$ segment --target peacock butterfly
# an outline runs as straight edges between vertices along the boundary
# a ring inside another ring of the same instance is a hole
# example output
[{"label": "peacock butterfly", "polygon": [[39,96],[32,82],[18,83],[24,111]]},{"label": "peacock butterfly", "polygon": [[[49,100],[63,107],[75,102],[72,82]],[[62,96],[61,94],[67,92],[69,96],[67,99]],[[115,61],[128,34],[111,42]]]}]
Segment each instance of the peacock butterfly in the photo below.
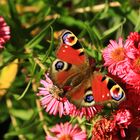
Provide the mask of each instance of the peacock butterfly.
[{"label": "peacock butterfly", "polygon": [[89,61],[89,59],[80,43],[77,38],[72,32],[68,30],[64,30],[60,36],[60,42],[59,46],[56,51],[56,56],[57,58],[53,61],[49,71],[51,79],[52,79],[54,83],[60,90],[59,96],[64,96],[68,98],[68,100],[74,104],[79,107],[84,106],[91,106],[95,104],[103,104],[107,102],[114,102],[118,103],[124,99],[125,97],[125,93],[121,87],[114,81],[109,77],[99,72],[94,70],[92,65]]}]

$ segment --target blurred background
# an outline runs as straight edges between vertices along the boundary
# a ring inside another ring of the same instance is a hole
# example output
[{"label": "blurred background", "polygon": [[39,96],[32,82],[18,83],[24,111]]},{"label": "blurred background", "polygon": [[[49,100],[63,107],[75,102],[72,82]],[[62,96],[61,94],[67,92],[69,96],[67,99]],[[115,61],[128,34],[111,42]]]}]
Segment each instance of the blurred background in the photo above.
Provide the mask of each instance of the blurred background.
[{"label": "blurred background", "polygon": [[0,0],[0,16],[3,16],[11,31],[11,39],[5,44],[5,48],[0,51],[0,140],[39,140],[44,140],[45,136],[44,129],[46,124],[49,128],[50,127],[58,122],[69,120],[69,117],[62,117],[61,119],[57,116],[50,116],[40,107],[39,100],[36,96],[38,85],[39,87],[39,82],[55,57],[54,51],[58,44],[58,37],[61,30],[66,29],[71,30],[79,39],[85,48],[88,54],[96,59],[99,65],[102,60],[101,51],[108,44],[110,39],[118,39],[120,36],[124,38],[131,32],[135,31],[140,32],[140,1],[138,0],[113,1],[93,0],[35,0]]}]

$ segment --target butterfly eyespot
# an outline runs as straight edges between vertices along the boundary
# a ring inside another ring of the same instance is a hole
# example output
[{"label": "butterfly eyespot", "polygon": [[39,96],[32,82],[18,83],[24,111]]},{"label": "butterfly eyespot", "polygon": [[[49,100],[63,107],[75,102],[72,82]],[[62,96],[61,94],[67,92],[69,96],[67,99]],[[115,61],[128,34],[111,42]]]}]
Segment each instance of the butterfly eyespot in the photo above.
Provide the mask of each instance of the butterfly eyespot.
[{"label": "butterfly eyespot", "polygon": [[94,99],[93,95],[86,95],[85,99],[83,100],[86,102],[90,103],[94,101]]},{"label": "butterfly eyespot", "polygon": [[70,42],[71,41],[74,41],[75,38],[76,37],[73,36],[69,37]]},{"label": "butterfly eyespot", "polygon": [[92,92],[91,88],[88,88],[86,92],[85,93],[84,101],[87,103],[90,103],[94,101],[93,93]]},{"label": "butterfly eyespot", "polygon": [[116,85],[115,86],[114,85],[110,91],[110,92],[112,99],[116,100],[114,101],[119,101],[123,99],[125,95],[123,90],[117,85]]},{"label": "butterfly eyespot", "polygon": [[62,37],[62,39],[63,43],[67,45],[72,46],[75,44],[76,44],[77,40],[77,37],[72,33],[68,31],[69,32],[65,32]]},{"label": "butterfly eyespot", "polygon": [[55,65],[55,69],[58,71],[63,69],[64,67],[64,62],[62,61],[57,61],[57,63]]},{"label": "butterfly eyespot", "polygon": [[71,69],[71,67],[72,65],[66,62],[59,59],[57,59],[52,63],[51,72],[53,73],[61,71],[69,71],[67,70]]}]

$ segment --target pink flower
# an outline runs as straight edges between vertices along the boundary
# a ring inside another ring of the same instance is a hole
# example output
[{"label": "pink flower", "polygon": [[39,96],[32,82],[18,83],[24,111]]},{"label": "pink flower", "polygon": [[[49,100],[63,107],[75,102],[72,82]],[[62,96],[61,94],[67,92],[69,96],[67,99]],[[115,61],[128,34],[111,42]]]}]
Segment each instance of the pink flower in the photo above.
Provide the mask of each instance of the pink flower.
[{"label": "pink flower", "polygon": [[59,114],[59,116],[62,117],[62,115],[68,115],[70,110],[70,105],[69,101],[65,98],[62,98],[58,96],[58,93],[62,91],[57,87],[54,85],[53,84],[52,80],[49,78],[47,74],[45,75],[46,79],[45,80],[41,80],[41,84],[45,87],[40,87],[39,89],[39,93],[36,94],[39,96],[44,96],[41,99],[41,104],[49,114],[56,115],[57,115],[58,112]]},{"label": "pink flower", "polygon": [[129,110],[125,109],[121,109],[117,111],[114,115],[114,119],[118,128],[119,130],[120,128],[121,135],[122,137],[126,137],[125,130],[123,129],[128,128],[129,124],[130,125],[132,121],[132,116]]},{"label": "pink flower", "polygon": [[132,33],[129,34],[131,35],[129,35],[127,40],[132,41],[132,44],[128,46],[126,50],[126,54],[127,56],[130,69],[127,74],[123,79],[128,85],[127,87],[131,87],[132,89],[136,89],[138,93],[139,92],[140,94],[140,34],[136,32]]},{"label": "pink flower", "polygon": [[118,44],[116,41],[110,40],[110,44],[104,49],[103,53],[103,57],[105,61],[104,66],[107,66],[108,68],[108,70],[111,74],[119,76],[121,78],[125,76],[128,72],[130,68],[129,67],[128,60],[125,53],[125,49],[132,44],[132,41],[128,40],[124,43],[123,42],[122,38],[119,38]]},{"label": "pink flower", "polygon": [[3,17],[1,15],[0,17],[0,48],[4,48],[3,44],[7,42],[10,38],[10,30],[9,25],[8,27]]},{"label": "pink flower", "polygon": [[129,92],[126,97],[126,100],[120,103],[119,106],[119,110],[124,110],[126,109],[130,111],[133,117],[132,117],[133,119],[131,124],[133,127],[140,128],[140,94],[135,93],[135,89],[134,91]]},{"label": "pink flower", "polygon": [[64,123],[66,124],[59,123],[61,124],[58,124],[52,128],[50,130],[52,134],[53,135],[50,135],[46,136],[46,140],[86,140],[86,132],[81,130],[81,128],[76,125],[74,126],[68,122]]},{"label": "pink flower", "polygon": [[85,117],[87,118],[85,119],[89,119],[88,120],[95,116],[95,114],[96,114],[101,110],[101,106],[97,106],[85,107],[77,108],[76,106],[72,105],[70,108],[70,115],[72,116],[76,116],[74,117],[79,116],[80,118]]},{"label": "pink flower", "polygon": [[140,74],[139,74],[135,72],[131,69],[130,68],[129,72],[123,79],[126,83],[127,84],[126,88],[129,90],[137,90],[134,92],[140,94]]},{"label": "pink flower", "polygon": [[131,32],[129,36],[128,37],[127,36],[128,40],[132,40],[133,42],[133,46],[134,44],[135,48],[140,49],[140,34],[137,32]]}]

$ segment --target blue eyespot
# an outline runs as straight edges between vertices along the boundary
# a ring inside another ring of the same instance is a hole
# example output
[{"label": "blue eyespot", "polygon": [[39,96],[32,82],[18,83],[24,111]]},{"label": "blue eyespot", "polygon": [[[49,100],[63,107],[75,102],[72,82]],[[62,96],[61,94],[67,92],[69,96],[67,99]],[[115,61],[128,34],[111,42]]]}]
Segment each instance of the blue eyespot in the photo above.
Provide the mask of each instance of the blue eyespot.
[{"label": "blue eyespot", "polygon": [[117,101],[121,100],[123,97],[123,93],[121,93],[117,95],[116,94],[112,95],[112,98]]},{"label": "blue eyespot", "polygon": [[123,98],[124,94],[122,90],[119,88],[117,87],[111,90],[111,95],[112,99],[113,99],[117,101],[121,100]]},{"label": "blue eyespot", "polygon": [[67,38],[70,33],[71,35],[71,32],[66,32],[62,37],[63,43],[67,44]]},{"label": "blue eyespot", "polygon": [[94,99],[93,95],[86,95],[85,100],[84,98],[85,102],[92,103],[90,102],[94,101]]},{"label": "blue eyespot", "polygon": [[64,65],[64,62],[60,61],[58,61],[55,65],[55,69],[58,71],[63,69]]}]

